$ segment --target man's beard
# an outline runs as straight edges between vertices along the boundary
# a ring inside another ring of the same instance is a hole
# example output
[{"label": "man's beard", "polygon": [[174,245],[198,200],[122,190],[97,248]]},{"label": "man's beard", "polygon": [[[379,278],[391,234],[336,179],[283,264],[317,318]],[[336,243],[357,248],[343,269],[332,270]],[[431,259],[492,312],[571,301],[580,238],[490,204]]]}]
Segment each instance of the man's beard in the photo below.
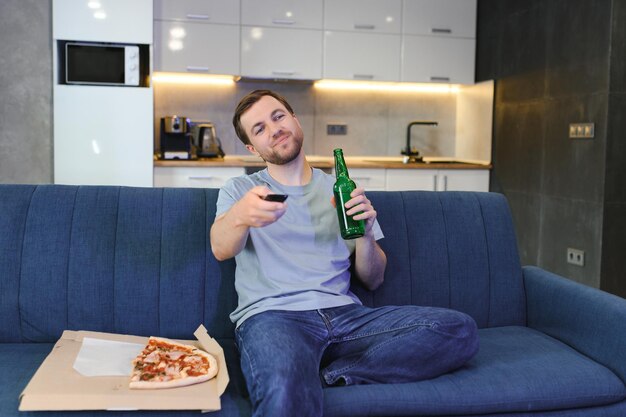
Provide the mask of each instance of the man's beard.
[{"label": "man's beard", "polygon": [[300,153],[302,147],[303,141],[303,136],[300,132],[300,134],[292,134],[292,143],[295,145],[285,154],[281,154],[273,148],[263,153],[259,153],[260,157],[266,162],[275,165],[284,165],[293,161]]}]

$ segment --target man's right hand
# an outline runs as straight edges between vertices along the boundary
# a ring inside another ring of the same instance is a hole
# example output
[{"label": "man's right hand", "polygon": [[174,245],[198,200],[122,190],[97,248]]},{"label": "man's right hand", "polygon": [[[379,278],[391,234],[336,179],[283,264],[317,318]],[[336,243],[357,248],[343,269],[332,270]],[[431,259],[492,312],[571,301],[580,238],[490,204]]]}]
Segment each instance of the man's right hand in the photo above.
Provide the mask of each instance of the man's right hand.
[{"label": "man's right hand", "polygon": [[287,205],[285,202],[273,202],[264,200],[263,197],[271,193],[270,189],[264,186],[256,186],[246,193],[238,202],[233,205],[231,209],[234,209],[235,223],[238,226],[242,225],[250,227],[263,227],[275,222],[286,213]]},{"label": "man's right hand", "polygon": [[238,254],[243,248],[247,239],[249,227],[263,227],[275,222],[286,213],[287,206],[286,202],[274,202],[263,200],[264,196],[272,193],[267,186],[256,186],[247,192],[239,201],[232,205],[230,209],[216,218],[211,228],[210,234],[212,251],[218,260],[228,259]]}]

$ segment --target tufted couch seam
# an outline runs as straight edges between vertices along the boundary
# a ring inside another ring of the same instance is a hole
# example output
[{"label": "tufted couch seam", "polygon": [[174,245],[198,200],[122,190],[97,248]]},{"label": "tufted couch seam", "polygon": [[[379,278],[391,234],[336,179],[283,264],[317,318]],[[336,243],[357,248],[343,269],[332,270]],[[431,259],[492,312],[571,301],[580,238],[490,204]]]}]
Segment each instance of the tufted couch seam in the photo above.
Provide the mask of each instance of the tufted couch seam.
[{"label": "tufted couch seam", "polygon": [[442,217],[442,221],[444,230],[445,246],[446,246],[447,272],[448,296],[447,307],[451,309],[452,303],[452,291],[451,276],[450,265],[451,263],[449,250],[448,229],[448,224],[445,210],[442,203],[441,199],[441,195],[437,195],[437,200],[441,209]]},{"label": "tufted couch seam", "polygon": [[[115,267],[117,259],[117,249],[113,249],[112,281],[111,295],[112,299],[112,322],[113,330],[117,332],[116,319],[116,310],[115,305],[116,301],[115,297],[116,279],[116,269]],[[117,242],[119,226],[120,199],[120,188],[118,188],[117,191],[116,220],[115,218],[115,235],[113,240],[116,248],[118,247]]]},{"label": "tufted couch seam", "polygon": [[18,288],[16,296],[17,296],[17,306],[18,320],[20,336],[20,340],[22,343],[26,342],[22,325],[22,321],[20,299],[21,292],[22,274],[22,267],[24,260],[23,256],[26,228],[34,195],[39,186],[35,186],[32,190],[31,193],[25,218],[23,223],[22,230],[22,243],[20,251],[20,263],[18,277]]},{"label": "tufted couch seam", "polygon": [[482,221],[482,226],[484,234],[486,249],[486,259],[488,271],[488,283],[487,290],[488,292],[487,297],[488,301],[487,306],[487,320],[486,327],[490,327],[491,317],[491,304],[492,278],[492,271],[490,255],[490,241],[487,232],[486,228],[486,224],[484,215],[483,206],[478,196],[474,194],[473,197],[476,201],[479,208]]},{"label": "tufted couch seam", "polygon": [[[413,258],[410,252],[410,244],[409,246],[408,256],[409,276],[409,280],[413,282]],[[406,215],[407,210],[405,202],[405,194],[400,192],[400,199],[403,213]],[[413,285],[409,285],[409,299],[414,303],[413,292]],[[409,243],[410,236],[407,228],[405,228],[406,242]],[[374,297],[375,295],[377,293],[374,293]]]},{"label": "tufted couch seam", "polygon": [[69,318],[70,312],[69,313],[70,307],[70,285],[69,280],[70,274],[69,272],[72,255],[72,239],[74,227],[75,216],[76,210],[75,211],[76,205],[77,197],[82,188],[80,186],[76,188],[74,195],[74,199],[71,207],[72,211],[69,230],[69,234],[67,255],[66,270],[65,274],[66,296],[66,322],[64,328],[69,328],[70,316]]}]

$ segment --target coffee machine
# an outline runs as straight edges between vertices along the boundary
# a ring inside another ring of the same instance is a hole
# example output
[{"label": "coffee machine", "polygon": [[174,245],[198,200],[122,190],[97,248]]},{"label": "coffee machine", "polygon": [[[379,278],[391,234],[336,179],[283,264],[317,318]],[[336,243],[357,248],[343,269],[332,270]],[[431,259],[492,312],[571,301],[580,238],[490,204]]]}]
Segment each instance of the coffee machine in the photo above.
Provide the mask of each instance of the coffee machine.
[{"label": "coffee machine", "polygon": [[174,115],[161,118],[160,123],[160,141],[161,159],[196,159],[196,154],[191,131],[191,123],[190,119],[183,116]]}]

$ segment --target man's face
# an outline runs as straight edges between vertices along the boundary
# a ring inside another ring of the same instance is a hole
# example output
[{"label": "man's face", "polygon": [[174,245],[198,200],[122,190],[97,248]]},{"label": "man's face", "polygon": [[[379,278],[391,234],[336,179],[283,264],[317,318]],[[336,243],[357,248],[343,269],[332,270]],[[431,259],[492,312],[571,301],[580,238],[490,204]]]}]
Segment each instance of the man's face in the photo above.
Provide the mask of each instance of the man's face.
[{"label": "man's face", "polygon": [[251,153],[259,155],[264,161],[276,165],[282,165],[293,161],[300,153],[304,139],[301,126],[297,118],[293,115],[277,100],[270,96],[264,96],[252,106],[239,118],[241,125],[247,134],[252,145],[245,145]]}]

